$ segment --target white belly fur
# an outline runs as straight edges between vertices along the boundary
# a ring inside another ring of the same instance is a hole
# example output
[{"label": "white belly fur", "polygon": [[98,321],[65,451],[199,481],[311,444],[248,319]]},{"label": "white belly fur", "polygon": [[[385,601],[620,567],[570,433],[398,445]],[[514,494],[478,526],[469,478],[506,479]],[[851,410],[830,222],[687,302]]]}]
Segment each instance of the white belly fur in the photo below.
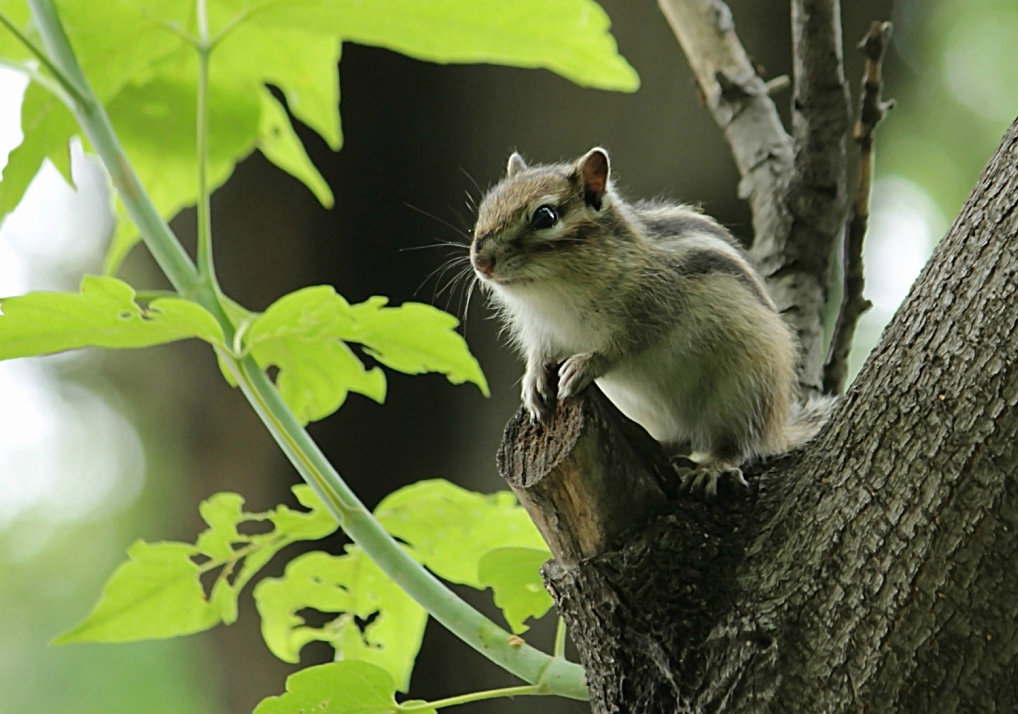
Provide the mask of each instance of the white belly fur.
[{"label": "white belly fur", "polygon": [[668,450],[689,445],[696,451],[711,450],[710,436],[717,434],[717,425],[726,423],[724,405],[733,403],[722,392],[729,388],[715,377],[726,373],[723,364],[711,364],[709,374],[701,367],[705,361],[688,353],[688,332],[677,328],[668,338],[658,345],[620,363],[596,381],[608,398],[628,417],[642,426]]}]

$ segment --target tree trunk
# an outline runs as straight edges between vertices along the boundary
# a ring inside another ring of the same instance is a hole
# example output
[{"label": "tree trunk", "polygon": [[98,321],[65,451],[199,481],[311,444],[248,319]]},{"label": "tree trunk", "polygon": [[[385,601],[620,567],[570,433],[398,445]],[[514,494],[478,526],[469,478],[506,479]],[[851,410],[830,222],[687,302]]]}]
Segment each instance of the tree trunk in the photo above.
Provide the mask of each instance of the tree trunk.
[{"label": "tree trunk", "polygon": [[548,427],[529,424],[520,413],[510,424],[499,458],[503,473],[546,535],[555,557],[544,574],[586,667],[595,712],[841,712],[965,712],[1018,711],[1018,387],[1018,121],[1011,126],[968,200],[825,430],[803,450],[749,471],[751,490],[723,492],[716,502],[706,503],[671,493],[661,452],[594,390],[561,406]]}]

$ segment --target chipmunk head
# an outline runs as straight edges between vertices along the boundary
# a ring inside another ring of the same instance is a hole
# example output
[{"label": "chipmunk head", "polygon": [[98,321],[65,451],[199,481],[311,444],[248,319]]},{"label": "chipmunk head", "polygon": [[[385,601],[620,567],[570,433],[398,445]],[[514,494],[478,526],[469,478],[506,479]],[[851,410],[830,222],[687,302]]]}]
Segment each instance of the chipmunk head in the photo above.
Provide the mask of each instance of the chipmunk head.
[{"label": "chipmunk head", "polygon": [[605,149],[594,147],[573,164],[561,164],[528,166],[519,153],[513,153],[507,164],[506,176],[486,194],[480,205],[470,252],[473,269],[482,280],[504,286],[557,276],[563,266],[562,253],[581,253],[595,245],[611,207],[613,196],[609,181],[609,158]]}]

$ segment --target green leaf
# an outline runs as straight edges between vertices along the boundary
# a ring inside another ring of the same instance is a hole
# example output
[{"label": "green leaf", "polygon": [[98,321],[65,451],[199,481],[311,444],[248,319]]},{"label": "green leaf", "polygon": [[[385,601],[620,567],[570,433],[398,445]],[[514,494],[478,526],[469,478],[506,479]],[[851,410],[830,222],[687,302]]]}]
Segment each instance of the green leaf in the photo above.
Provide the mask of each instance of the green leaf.
[{"label": "green leaf", "polygon": [[217,604],[206,600],[199,578],[199,567],[193,559],[201,554],[195,547],[187,544],[166,542],[151,544],[137,541],[128,550],[130,560],[118,567],[104,589],[102,598],[85,622],[57,639],[57,643],[82,642],[124,642],[189,634],[209,628],[220,620],[221,611]]},{"label": "green leaf", "polygon": [[331,208],[335,201],[331,190],[308,156],[304,147],[290,129],[290,122],[285,110],[267,89],[262,89],[260,93],[262,104],[261,125],[259,131],[259,148],[264,155],[277,166],[305,183],[324,206]]},{"label": "green leaf", "polygon": [[[368,559],[360,549],[351,545],[344,556],[333,556],[318,552],[302,555],[288,565],[282,578],[262,580],[253,592],[262,620],[262,634],[271,651],[286,662],[298,663],[301,647],[315,639],[332,644],[342,658],[369,661],[389,671],[399,689],[405,692],[426,622],[426,613]],[[525,631],[524,619],[543,616],[551,602],[541,583],[539,565],[551,557],[535,527],[509,491],[488,495],[471,492],[438,478],[409,485],[387,496],[374,512],[384,527],[407,544],[408,552],[443,578],[477,588],[494,587],[498,604],[516,633]],[[299,613],[306,608],[337,615],[328,625],[311,627]]]},{"label": "green leaf", "polygon": [[[302,669],[287,678],[285,694],[265,699],[254,709],[254,714],[350,714],[392,714],[401,710],[394,698],[395,689],[392,678],[385,670],[365,662],[353,661],[341,661]],[[435,714],[435,708],[414,710],[425,714]]]},{"label": "green leaf", "polygon": [[[210,55],[210,186],[221,186],[238,162],[260,146],[275,164],[304,182],[326,206],[330,195],[317,171],[306,161],[291,123],[264,96],[265,83],[279,87],[294,115],[321,135],[334,150],[341,146],[337,65],[343,40],[376,45],[435,62],[484,62],[547,68],[582,85],[633,92],[640,82],[633,68],[618,54],[607,14],[592,0],[516,0],[510,3],[466,3],[459,0],[375,0],[305,0],[291,3],[225,0],[209,4],[209,29],[215,44]],[[168,219],[196,200],[194,126],[197,73],[194,3],[189,0],[126,0],[104,3],[87,0],[59,0],[59,13],[84,70],[99,100],[106,106],[126,153],[161,214]],[[23,109],[24,144],[11,154],[0,189],[0,218],[15,206],[46,157],[69,177],[68,141],[75,129],[69,110],[34,84],[28,91]],[[118,228],[106,268],[115,270],[137,236],[132,229]],[[0,53],[15,61],[26,58],[25,50],[3,32]],[[23,6],[5,1],[13,20],[32,34]]]},{"label": "green leaf", "polygon": [[[138,0],[94,4],[88,0],[64,0],[58,3],[61,17],[83,69],[97,97],[106,108],[124,150],[161,215],[168,219],[197,199],[195,128],[198,62],[192,39],[196,34],[193,2]],[[322,200],[330,194],[319,174],[292,148],[300,143],[290,122],[261,98],[267,81],[280,87],[296,115],[322,134],[332,147],[339,149],[338,77],[339,37],[314,27],[278,29],[245,22],[252,8],[231,8],[229,3],[210,3],[210,31],[218,40],[211,54],[208,93],[209,121],[209,184],[214,189],[226,181],[237,163],[261,144],[267,145],[270,158],[300,179]],[[76,129],[69,111],[34,84],[28,91],[22,112],[25,145],[12,153],[0,189],[0,218],[17,204],[44,158],[49,158],[69,177],[68,141]],[[105,267],[115,269],[138,237],[133,229],[119,227]]]},{"label": "green leaf", "polygon": [[459,0],[377,0],[368,4],[354,0],[306,0],[269,6],[251,17],[252,22],[267,25],[331,30],[346,40],[388,48],[423,60],[446,63],[461,62],[485,62],[531,68],[540,67],[549,69],[580,85],[614,90],[635,91],[640,83],[634,69],[618,53],[616,42],[609,32],[610,18],[594,0],[518,0],[496,3],[472,3]]},{"label": "green leaf", "polygon": [[[413,665],[422,640],[427,613],[373,563],[358,547],[349,546],[345,555],[335,556],[320,552],[308,552],[290,562],[281,578],[264,580],[255,587],[254,596],[262,621],[263,637],[272,652],[284,661],[298,663],[300,649],[311,640],[327,641],[344,660],[366,661],[383,668],[403,691],[407,689]],[[307,608],[338,615],[333,621],[323,627],[312,627],[297,613]]]},{"label": "green leaf", "polygon": [[[270,84],[280,89],[292,114],[318,133],[333,150],[339,150],[342,144],[339,109],[339,76],[338,69],[341,53],[341,37],[317,27],[301,28],[277,27],[250,21],[261,9],[248,14],[241,10],[240,15],[249,18],[230,31],[216,47],[212,62],[226,74],[240,78],[252,86]],[[258,48],[259,63],[251,63],[250,47]],[[296,143],[297,138],[287,119],[284,129]]]},{"label": "green leaf", "polygon": [[519,547],[545,551],[545,560],[550,557],[540,535],[524,509],[517,504],[512,494],[504,491],[488,495],[471,492],[441,479],[419,481],[390,494],[376,507],[375,516],[389,532],[409,544],[411,553],[436,574],[450,581],[478,588],[487,586],[479,577],[478,564],[483,555],[494,548]]},{"label": "green leaf", "polygon": [[281,298],[268,308],[265,313],[251,322],[246,338],[246,345],[263,369],[273,364],[280,369],[276,382],[282,397],[301,422],[306,422],[322,418],[340,407],[349,391],[354,391],[380,402],[384,401],[386,385],[384,374],[377,368],[367,369],[351,350],[338,338],[345,324],[350,322],[348,304],[328,285],[302,289]]},{"label": "green leaf", "polygon": [[294,542],[317,540],[330,535],[337,530],[338,524],[308,485],[300,484],[291,488],[299,503],[308,511],[293,510],[281,504],[267,513],[241,513],[239,522],[266,521],[274,526],[269,533],[241,537],[240,543],[245,543],[241,565],[233,582],[234,595],[283,548]]},{"label": "green leaf", "polygon": [[199,512],[210,528],[199,535],[195,545],[200,552],[212,560],[229,560],[234,555],[233,544],[239,542],[243,539],[237,531],[237,525],[245,519],[242,509],[244,498],[238,494],[225,492],[216,494],[199,504]]},{"label": "green leaf", "polygon": [[351,306],[329,286],[312,286],[277,299],[263,315],[251,321],[244,344],[263,368],[278,366],[277,385],[283,398],[302,422],[323,418],[340,407],[351,390],[380,402],[385,399],[386,381],[381,369],[366,367],[345,342],[361,343],[379,361],[395,369],[410,373],[429,371],[443,372],[452,383],[473,382],[487,395],[487,385],[477,362],[470,354],[462,337],[455,332],[456,319],[430,306],[410,302],[398,308],[385,308],[385,298],[372,298],[362,304]]},{"label": "green leaf", "polygon": [[518,634],[524,632],[529,628],[523,623],[529,618],[539,619],[551,608],[552,600],[544,586],[540,573],[540,567],[551,557],[547,549],[515,548],[496,548],[484,554],[479,561],[479,578],[481,583],[493,589],[495,604],[501,609],[512,631]]},{"label": "green leaf", "polygon": [[22,142],[10,152],[7,162],[3,169],[0,184],[0,220],[18,204],[32,181],[40,169],[44,160],[49,159],[69,184],[71,183],[70,160],[70,140],[76,130],[76,121],[72,113],[59,99],[36,83],[30,83],[26,89],[21,110]]},{"label": "green leaf", "polygon": [[[120,140],[146,191],[163,217],[170,218],[182,209],[195,203],[198,194],[195,120],[198,60],[190,45],[180,42],[178,50],[152,63],[144,77],[121,88],[104,104]],[[216,70],[214,61],[209,77],[209,153],[208,176],[210,188],[217,188],[230,176],[236,163],[254,149],[258,135],[261,104],[257,85],[245,85],[232,76]]]},{"label": "green leaf", "polygon": [[[0,56],[12,61],[16,61],[29,58],[29,52],[14,34],[3,28],[0,32]],[[29,24],[30,16],[29,4],[18,0],[0,0],[0,9],[15,26],[24,27]]]},{"label": "green leaf", "polygon": [[127,284],[114,278],[88,276],[83,279],[79,294],[36,292],[0,301],[0,359],[37,355],[90,346],[110,348],[138,348],[196,336],[212,344],[222,344],[223,338],[221,329],[213,316],[195,302],[179,298],[157,298],[144,308],[135,302],[135,291]]},{"label": "green leaf", "polygon": [[[128,550],[129,560],[117,568],[105,587],[99,602],[84,622],[59,638],[58,643],[90,641],[99,642],[120,642],[181,636],[207,629],[220,622],[229,624],[237,618],[237,595],[254,574],[282,548],[297,540],[322,538],[335,530],[338,526],[307,486],[298,486],[292,490],[308,511],[295,511],[281,505],[269,513],[247,513],[242,510],[243,498],[235,493],[218,493],[201,504],[198,509],[210,527],[198,536],[195,544],[168,542],[151,544],[138,541]],[[242,523],[268,521],[275,526],[271,532],[246,536],[238,528]],[[208,597],[199,577],[217,571]]]},{"label": "green leaf", "polygon": [[387,298],[375,296],[349,309],[354,320],[343,339],[365,345],[371,355],[390,368],[409,374],[428,372],[443,372],[452,384],[475,383],[485,396],[489,395],[488,386],[477,362],[470,353],[462,337],[455,330],[459,323],[456,318],[432,306],[419,303],[406,303],[398,307],[385,307]]},{"label": "green leaf", "polygon": [[316,540],[330,535],[338,529],[338,523],[309,485],[299,483],[291,488],[298,502],[307,511],[296,511],[280,504],[265,516],[274,526],[276,535],[284,536],[293,541],[302,540]]},{"label": "green leaf", "polygon": [[[186,45],[143,8],[133,8],[129,2],[93,3],[82,0],[65,0],[58,3],[60,16],[85,73],[100,100],[107,105],[128,82],[146,74],[156,59]],[[0,185],[0,219],[16,205],[45,158],[49,158],[70,182],[69,139],[77,132],[75,120],[67,108],[40,86],[32,83],[26,92],[22,113],[23,144],[13,151],[4,172],[4,180]],[[41,42],[25,12],[21,27],[42,47]],[[164,3],[167,11],[174,7],[182,13],[192,4],[174,0]],[[22,47],[12,55],[5,51],[5,56],[20,60],[26,54]],[[143,184],[150,177],[142,170]]]}]

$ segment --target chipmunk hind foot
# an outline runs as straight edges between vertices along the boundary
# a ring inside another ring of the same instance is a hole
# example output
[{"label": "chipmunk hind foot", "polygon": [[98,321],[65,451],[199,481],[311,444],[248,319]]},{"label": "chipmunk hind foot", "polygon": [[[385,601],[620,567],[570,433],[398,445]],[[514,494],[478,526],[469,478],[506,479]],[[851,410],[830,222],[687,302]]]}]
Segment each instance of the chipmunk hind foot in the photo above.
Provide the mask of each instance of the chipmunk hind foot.
[{"label": "chipmunk hind foot", "polygon": [[709,457],[705,459],[693,459],[689,457],[676,457],[672,459],[671,464],[680,480],[680,491],[696,496],[701,494],[707,501],[717,498],[719,482],[728,482],[738,487],[748,488],[750,484],[746,479],[738,462]]}]

